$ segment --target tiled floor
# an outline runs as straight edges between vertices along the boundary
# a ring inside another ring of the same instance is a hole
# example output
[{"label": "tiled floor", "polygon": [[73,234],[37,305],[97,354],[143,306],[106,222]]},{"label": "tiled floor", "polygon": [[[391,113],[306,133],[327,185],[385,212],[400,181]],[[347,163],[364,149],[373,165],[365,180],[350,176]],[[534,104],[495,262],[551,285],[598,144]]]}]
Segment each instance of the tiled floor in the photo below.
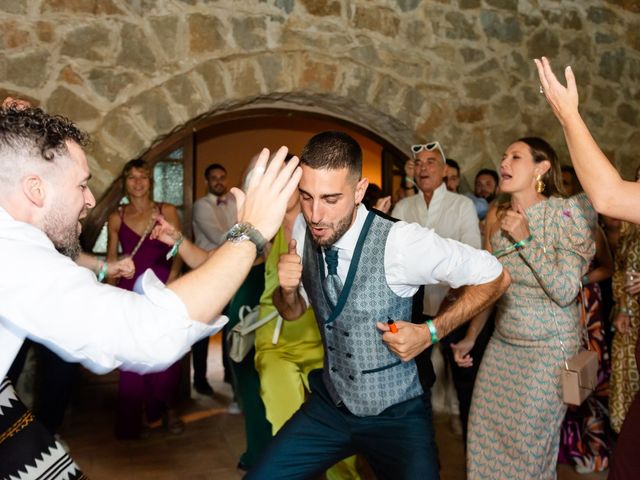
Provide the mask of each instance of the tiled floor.
[{"label": "tiled floor", "polygon": [[[181,413],[187,425],[184,434],[177,436],[170,435],[159,426],[153,429],[149,438],[135,441],[118,441],[113,435],[114,407],[117,389],[117,374],[100,377],[86,374],[66,417],[61,434],[70,447],[74,458],[88,476],[95,480],[109,479],[164,480],[232,480],[242,478],[242,472],[236,469],[237,460],[244,449],[244,433],[242,415],[229,415],[225,409],[230,397],[230,388],[223,383],[218,341],[212,341],[210,349],[209,378],[218,395],[213,399],[197,395],[182,408]],[[464,453],[461,439],[450,432],[449,417],[436,417],[436,433],[441,463],[441,480],[464,480]],[[582,479],[586,480],[605,479],[605,475],[579,475],[566,466],[560,466],[558,478],[562,480]]]}]

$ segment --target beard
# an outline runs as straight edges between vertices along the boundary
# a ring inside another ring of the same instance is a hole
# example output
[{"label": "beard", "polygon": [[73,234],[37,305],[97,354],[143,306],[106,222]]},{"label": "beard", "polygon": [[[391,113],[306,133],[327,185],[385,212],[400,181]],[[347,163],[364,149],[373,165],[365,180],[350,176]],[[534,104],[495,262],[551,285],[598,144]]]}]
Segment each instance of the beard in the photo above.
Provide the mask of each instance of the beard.
[{"label": "beard", "polygon": [[349,229],[353,221],[356,206],[354,206],[349,213],[339,220],[334,224],[324,223],[320,222],[315,224],[311,222],[307,221],[308,224],[314,227],[329,228],[333,229],[333,233],[329,238],[322,240],[316,239],[312,234],[311,237],[316,245],[322,247],[327,247],[332,245],[342,237]]},{"label": "beard", "polygon": [[81,248],[79,240],[80,232],[78,226],[77,219],[71,221],[63,216],[60,208],[49,212],[44,220],[43,231],[49,238],[58,252],[75,260],[81,252]]},{"label": "beard", "polygon": [[221,196],[225,194],[227,190],[226,186],[225,185],[218,184],[216,185],[215,185],[211,192],[217,196]]}]

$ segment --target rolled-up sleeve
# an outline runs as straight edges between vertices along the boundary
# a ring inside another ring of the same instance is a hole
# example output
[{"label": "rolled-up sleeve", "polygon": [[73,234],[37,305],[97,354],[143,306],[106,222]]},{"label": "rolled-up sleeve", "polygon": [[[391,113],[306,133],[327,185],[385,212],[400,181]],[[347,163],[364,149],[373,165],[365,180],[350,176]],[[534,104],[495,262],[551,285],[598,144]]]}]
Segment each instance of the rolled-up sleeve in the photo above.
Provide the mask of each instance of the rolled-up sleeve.
[{"label": "rolled-up sleeve", "polygon": [[466,285],[477,285],[487,283],[497,278],[503,270],[499,261],[486,251],[479,250],[454,240],[446,239],[439,236],[431,229],[423,227],[415,223],[397,222],[392,228],[388,236],[385,255],[385,274],[390,288],[397,294],[404,297],[413,295],[421,285],[446,284],[454,288]]},{"label": "rolled-up sleeve", "polygon": [[22,246],[21,251],[14,261],[5,257],[9,267],[8,279],[0,280],[0,321],[3,327],[19,337],[29,337],[47,346],[67,360],[80,362],[96,373],[104,373],[117,367],[142,373],[165,368],[188,352],[192,343],[219,330],[226,320],[221,316],[209,325],[190,320],[186,307],[173,291],[160,282],[152,271],[144,272],[142,280],[142,295],[98,282],[93,273],[62,256],[45,248],[26,248]]}]

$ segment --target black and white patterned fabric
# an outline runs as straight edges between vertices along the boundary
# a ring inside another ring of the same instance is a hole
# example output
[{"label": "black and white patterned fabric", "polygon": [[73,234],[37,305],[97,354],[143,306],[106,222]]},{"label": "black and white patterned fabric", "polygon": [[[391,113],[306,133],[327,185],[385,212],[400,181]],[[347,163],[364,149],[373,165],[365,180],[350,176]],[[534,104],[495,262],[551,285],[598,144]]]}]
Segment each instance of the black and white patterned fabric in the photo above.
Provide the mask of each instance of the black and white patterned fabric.
[{"label": "black and white patterned fabric", "polygon": [[5,480],[74,480],[86,478],[59,442],[37,421],[33,415],[18,398],[9,380],[5,378],[0,385],[0,479]]}]

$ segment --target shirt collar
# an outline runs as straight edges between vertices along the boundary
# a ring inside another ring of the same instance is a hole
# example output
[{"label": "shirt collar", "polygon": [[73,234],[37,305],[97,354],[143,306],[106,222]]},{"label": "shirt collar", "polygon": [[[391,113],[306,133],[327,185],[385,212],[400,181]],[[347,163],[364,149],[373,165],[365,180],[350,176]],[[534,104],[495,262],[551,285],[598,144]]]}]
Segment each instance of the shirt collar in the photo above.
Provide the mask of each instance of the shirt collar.
[{"label": "shirt collar", "polygon": [[357,242],[366,219],[368,212],[367,208],[361,203],[356,210],[356,217],[352,225],[342,237],[335,242],[333,246],[339,249],[354,251]]},{"label": "shirt collar", "polygon": [[447,191],[445,182],[442,182],[439,187],[437,187],[434,191],[433,197],[432,200],[440,197],[444,195],[446,191]]},{"label": "shirt collar", "polygon": [[[446,191],[447,191],[445,182],[442,182],[433,192],[433,194],[430,202],[429,203],[429,208],[432,206],[434,201],[438,201],[444,196]],[[423,199],[422,200],[422,204],[426,206],[426,201],[422,192],[420,192],[419,198]]]},{"label": "shirt collar", "polygon": [[28,223],[16,220],[7,212],[4,208],[0,207],[0,239],[25,241],[45,245],[48,247],[53,248],[53,244],[46,234],[38,228]]}]

